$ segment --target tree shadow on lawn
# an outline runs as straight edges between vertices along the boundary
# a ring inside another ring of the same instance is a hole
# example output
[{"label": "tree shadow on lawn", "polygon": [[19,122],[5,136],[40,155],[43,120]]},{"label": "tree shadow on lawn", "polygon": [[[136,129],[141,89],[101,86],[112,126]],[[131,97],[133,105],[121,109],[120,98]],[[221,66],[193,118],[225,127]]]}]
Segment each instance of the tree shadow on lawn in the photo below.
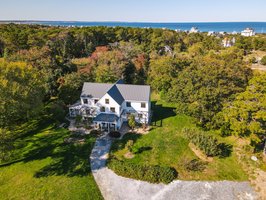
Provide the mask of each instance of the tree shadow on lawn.
[{"label": "tree shadow on lawn", "polygon": [[129,140],[132,140],[135,145],[135,142],[142,137],[142,135],[141,134],[137,134],[133,132],[128,132],[130,133],[126,133],[121,140],[115,140],[112,145],[111,151],[114,152],[118,151],[125,148],[126,144]]},{"label": "tree shadow on lawn", "polygon": [[168,118],[171,117],[176,116],[176,114],[174,110],[177,108],[173,107],[166,107],[161,104],[156,104],[157,102],[158,101],[154,101],[150,104],[152,104],[152,108],[153,114],[151,123],[155,126],[159,126],[162,127],[163,125],[163,120]]},{"label": "tree shadow on lawn", "polygon": [[51,126],[48,130],[46,126],[43,130],[46,131],[51,131],[50,133],[41,135],[31,136],[29,138],[25,138],[23,141],[28,144],[23,145],[24,150],[21,154],[21,158],[3,165],[1,167],[9,166],[16,163],[20,162],[24,162],[24,163],[33,161],[42,160],[47,158],[51,158],[50,163],[42,168],[33,175],[37,178],[44,177],[55,175],[65,175],[70,177],[77,176],[87,176],[91,171],[90,167],[89,156],[93,147],[94,143],[94,139],[92,139],[92,136],[86,136],[86,140],[84,144],[68,144],[64,143],[64,139],[70,135],[60,129],[55,129]]},{"label": "tree shadow on lawn", "polygon": [[78,144],[63,144],[58,151],[51,156],[53,160],[50,164],[44,167],[37,172],[35,173],[34,177],[38,178],[43,177],[51,176],[54,175],[58,176],[61,175],[65,175],[70,177],[77,176],[87,176],[90,171],[91,171],[88,157],[89,157],[91,146],[90,144],[82,144],[84,145]]},{"label": "tree shadow on lawn", "polygon": [[134,153],[136,154],[140,154],[146,151],[149,151],[153,149],[151,146],[146,146],[138,148],[136,152]]}]

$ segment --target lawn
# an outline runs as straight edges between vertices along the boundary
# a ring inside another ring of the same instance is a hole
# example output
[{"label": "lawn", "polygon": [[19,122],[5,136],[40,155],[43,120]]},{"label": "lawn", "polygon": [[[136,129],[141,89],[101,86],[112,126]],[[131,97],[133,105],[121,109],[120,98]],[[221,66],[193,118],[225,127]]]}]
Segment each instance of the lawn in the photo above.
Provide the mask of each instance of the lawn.
[{"label": "lawn", "polygon": [[[213,161],[207,164],[206,168],[203,172],[195,171],[188,171],[183,164],[198,157],[193,152],[188,146],[189,142],[183,135],[181,130],[185,127],[196,127],[193,119],[184,115],[176,115],[174,111],[174,105],[161,101],[156,98],[156,104],[153,109],[154,111],[152,130],[146,135],[132,134],[126,134],[122,140],[118,140],[113,143],[111,150],[111,158],[117,158],[125,162],[129,162],[141,164],[167,166],[174,167],[178,173],[178,179],[185,180],[229,180],[242,181],[248,179],[237,160],[236,156],[233,151],[230,156],[222,158],[215,157]],[[133,149],[137,150],[137,152],[132,159],[125,158],[124,156],[127,151],[125,147],[126,142],[130,139],[134,141]],[[226,140],[228,139],[220,138],[224,142],[230,143]]]},{"label": "lawn", "polygon": [[96,138],[88,135],[84,144],[65,144],[63,139],[69,136],[68,130],[61,128],[57,128],[53,125],[43,125],[36,130],[29,132],[27,135],[16,140],[15,160],[9,163],[0,165],[0,198],[9,199],[21,199],[25,200],[36,199],[95,199],[103,199],[91,173],[89,161],[89,156]]}]

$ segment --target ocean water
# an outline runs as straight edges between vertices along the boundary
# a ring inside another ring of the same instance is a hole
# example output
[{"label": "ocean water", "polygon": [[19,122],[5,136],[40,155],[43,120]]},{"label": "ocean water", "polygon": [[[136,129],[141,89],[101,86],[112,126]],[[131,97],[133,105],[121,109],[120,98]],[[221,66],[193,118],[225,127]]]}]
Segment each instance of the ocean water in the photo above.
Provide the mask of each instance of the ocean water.
[{"label": "ocean water", "polygon": [[125,27],[129,27],[148,28],[146,27],[155,28],[165,28],[173,30],[177,29],[184,30],[190,30],[192,26],[193,27],[198,27],[201,32],[205,32],[212,31],[219,32],[223,31],[228,33],[233,31],[240,32],[246,28],[249,27],[254,29],[258,33],[266,33],[266,22],[219,22],[197,23],[151,23],[145,22],[147,23],[133,22],[85,22],[57,21],[28,21],[26,22],[21,22],[19,23],[34,24],[38,24],[56,26],[101,26],[114,27],[118,26]]}]

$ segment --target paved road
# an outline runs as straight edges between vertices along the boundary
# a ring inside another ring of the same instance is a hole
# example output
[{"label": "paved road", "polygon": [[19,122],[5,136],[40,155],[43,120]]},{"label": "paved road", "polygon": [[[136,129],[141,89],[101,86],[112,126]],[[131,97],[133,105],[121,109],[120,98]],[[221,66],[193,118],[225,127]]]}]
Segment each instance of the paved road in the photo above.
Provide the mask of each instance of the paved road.
[{"label": "paved road", "polygon": [[160,184],[153,184],[122,177],[117,175],[111,170],[106,167],[106,160],[112,143],[108,136],[103,136],[98,138],[92,151],[91,156],[91,166],[92,172],[105,200],[177,200],[231,200],[235,199],[240,200],[251,200],[256,199],[255,194],[248,182],[243,182],[221,181],[217,182],[197,181],[174,181],[168,185]]}]

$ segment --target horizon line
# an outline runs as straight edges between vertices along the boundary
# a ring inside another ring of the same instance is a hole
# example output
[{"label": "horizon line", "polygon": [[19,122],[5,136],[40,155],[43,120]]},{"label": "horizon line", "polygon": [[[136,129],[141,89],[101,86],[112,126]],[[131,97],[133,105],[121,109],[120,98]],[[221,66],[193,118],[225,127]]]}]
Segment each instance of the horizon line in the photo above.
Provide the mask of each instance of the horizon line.
[{"label": "horizon line", "polygon": [[147,21],[118,21],[120,20],[114,21],[94,21],[76,20],[27,20],[20,20],[22,19],[16,20],[1,20],[0,18],[0,22],[69,22],[82,23],[86,22],[91,23],[266,23],[266,21],[178,21],[168,21],[170,22],[164,21],[160,21],[156,22],[152,21],[151,22]]}]

